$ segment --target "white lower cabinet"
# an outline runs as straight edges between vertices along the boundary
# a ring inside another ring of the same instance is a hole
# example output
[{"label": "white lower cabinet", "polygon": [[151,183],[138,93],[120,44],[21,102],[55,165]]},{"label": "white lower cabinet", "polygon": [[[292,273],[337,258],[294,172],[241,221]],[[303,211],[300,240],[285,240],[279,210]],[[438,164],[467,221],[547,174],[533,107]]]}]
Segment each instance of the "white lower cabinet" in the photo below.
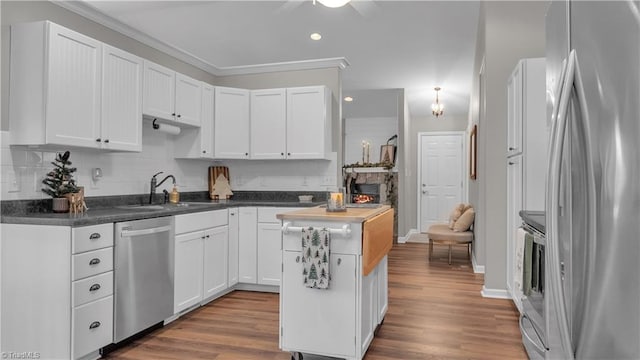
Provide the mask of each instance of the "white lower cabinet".
[{"label": "white lower cabinet", "polygon": [[2,354],[31,352],[36,353],[43,359],[64,359],[97,358],[99,349],[113,342],[113,223],[74,228],[67,226],[0,224],[2,253],[1,270],[2,275],[1,290],[1,332],[0,350]]},{"label": "white lower cabinet", "polygon": [[228,217],[228,210],[220,210],[181,215],[175,217],[176,230],[175,245],[174,280],[174,314],[180,313],[192,307],[210,300],[227,289],[227,285]]},{"label": "white lower cabinet", "polygon": [[280,223],[258,223],[257,234],[258,232],[257,251],[257,280],[258,284],[279,286],[282,270],[281,263],[281,237],[282,235]]},{"label": "white lower cabinet", "polygon": [[251,207],[239,208],[239,225],[238,229],[239,237],[239,258],[238,263],[239,283],[257,284],[257,208]]},{"label": "white lower cabinet", "polygon": [[239,217],[238,208],[230,208],[229,211],[228,223],[229,231],[228,254],[228,286],[231,287],[238,283],[239,279],[238,272],[239,250],[238,246],[239,244]]},{"label": "white lower cabinet", "polygon": [[291,349],[309,353],[340,357],[356,357],[356,340],[354,330],[356,326],[356,301],[357,288],[355,279],[359,263],[356,255],[332,253],[330,259],[331,282],[329,290],[310,289],[305,286],[302,279],[303,265],[301,261],[302,253],[298,251],[283,251],[283,263],[284,267],[282,285],[286,292],[281,291],[281,307],[282,345],[283,349]]}]

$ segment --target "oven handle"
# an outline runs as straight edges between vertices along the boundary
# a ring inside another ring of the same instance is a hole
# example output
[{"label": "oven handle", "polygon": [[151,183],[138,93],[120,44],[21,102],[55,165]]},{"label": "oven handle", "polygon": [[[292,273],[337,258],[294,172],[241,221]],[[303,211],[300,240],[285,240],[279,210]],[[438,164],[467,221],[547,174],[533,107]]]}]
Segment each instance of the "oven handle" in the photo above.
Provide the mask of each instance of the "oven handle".
[{"label": "oven handle", "polygon": [[166,226],[159,227],[137,230],[129,230],[123,229],[121,232],[121,238],[147,235],[153,234],[170,231],[172,228],[171,224]]}]

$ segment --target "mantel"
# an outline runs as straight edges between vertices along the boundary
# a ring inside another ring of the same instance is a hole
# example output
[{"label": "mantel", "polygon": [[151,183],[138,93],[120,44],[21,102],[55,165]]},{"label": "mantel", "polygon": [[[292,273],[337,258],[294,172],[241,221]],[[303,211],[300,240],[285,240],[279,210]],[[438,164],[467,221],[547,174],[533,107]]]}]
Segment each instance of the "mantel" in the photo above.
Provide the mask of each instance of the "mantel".
[{"label": "mantel", "polygon": [[[351,172],[360,173],[376,173],[385,172],[383,173],[390,172],[388,171],[390,170],[383,167],[349,167],[351,168],[346,168],[344,169],[346,173],[353,173]],[[393,172],[398,172],[397,168],[393,168],[389,169]]]}]

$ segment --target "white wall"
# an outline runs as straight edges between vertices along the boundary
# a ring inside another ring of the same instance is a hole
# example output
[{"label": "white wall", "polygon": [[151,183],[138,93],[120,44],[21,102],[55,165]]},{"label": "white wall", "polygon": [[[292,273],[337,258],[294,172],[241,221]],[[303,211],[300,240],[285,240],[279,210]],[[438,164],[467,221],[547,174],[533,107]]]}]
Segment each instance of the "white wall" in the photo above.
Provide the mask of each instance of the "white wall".
[{"label": "white wall", "polygon": [[506,164],[504,160],[506,156],[507,90],[507,79],[520,58],[543,57],[545,54],[545,28],[544,17],[548,3],[535,1],[516,1],[514,2],[483,2],[485,21],[485,49],[475,57],[484,55],[486,63],[486,116],[478,129],[478,140],[480,145],[482,158],[478,163],[478,181],[479,191],[484,191],[484,199],[480,205],[484,212],[484,216],[479,217],[480,225],[485,244],[485,290],[490,291],[505,291],[506,285]]},{"label": "white wall", "polygon": [[345,164],[363,163],[363,149],[362,142],[365,141],[370,144],[369,159],[369,163],[376,163],[380,161],[380,147],[386,144],[388,139],[394,135],[398,134],[398,117],[354,118],[346,118],[344,121],[345,125],[344,138]]}]

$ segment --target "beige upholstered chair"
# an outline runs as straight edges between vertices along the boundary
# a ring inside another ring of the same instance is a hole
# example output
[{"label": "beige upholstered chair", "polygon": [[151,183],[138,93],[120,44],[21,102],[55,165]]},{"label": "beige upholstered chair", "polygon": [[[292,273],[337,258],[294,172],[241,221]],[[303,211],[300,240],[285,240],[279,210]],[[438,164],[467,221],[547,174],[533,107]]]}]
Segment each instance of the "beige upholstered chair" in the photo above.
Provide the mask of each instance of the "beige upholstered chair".
[{"label": "beige upholstered chair", "polygon": [[456,206],[451,213],[449,224],[434,224],[429,227],[426,233],[429,238],[429,259],[432,260],[433,247],[434,243],[449,246],[449,264],[451,264],[452,245],[467,245],[469,259],[471,255],[471,248],[474,236],[472,229],[475,216],[475,211],[471,205],[462,203]]},{"label": "beige upholstered chair", "polygon": [[467,245],[468,255],[470,260],[471,249],[473,238],[473,231],[469,230],[460,232],[456,232],[449,228],[448,224],[435,224],[430,226],[426,232],[429,238],[429,260],[432,260],[433,246],[434,244],[445,245],[449,245],[448,262],[450,265],[452,261],[452,245]]}]

